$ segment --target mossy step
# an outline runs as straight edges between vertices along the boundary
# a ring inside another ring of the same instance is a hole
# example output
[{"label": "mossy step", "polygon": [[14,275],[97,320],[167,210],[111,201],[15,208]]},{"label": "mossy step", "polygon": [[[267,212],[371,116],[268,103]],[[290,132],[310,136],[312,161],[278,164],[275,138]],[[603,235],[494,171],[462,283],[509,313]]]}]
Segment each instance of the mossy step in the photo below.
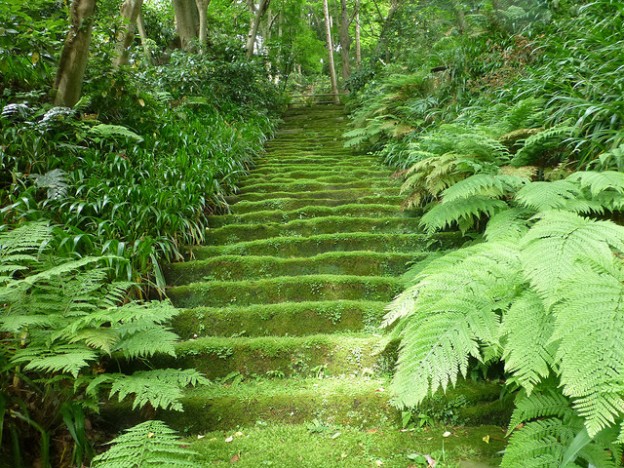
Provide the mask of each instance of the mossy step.
[{"label": "mossy step", "polygon": [[382,233],[416,233],[421,232],[419,225],[419,217],[367,217],[326,216],[314,218],[298,219],[287,222],[268,222],[260,224],[228,224],[217,228],[206,230],[204,245],[221,245],[280,237],[298,237],[325,234],[357,232]]},{"label": "mossy step", "polygon": [[263,193],[243,193],[233,196],[226,197],[226,200],[231,203],[235,203],[241,201],[258,201],[273,200],[283,198],[292,198],[296,199],[309,198],[344,200],[351,202],[364,197],[368,197],[399,196],[399,189],[396,187],[387,187],[383,188],[370,187],[353,189],[352,188],[340,189],[318,190],[313,192],[305,191],[286,191],[282,190],[273,192]]},{"label": "mossy step", "polygon": [[378,327],[386,311],[387,301],[353,301],[339,300],[337,301],[319,301],[262,305],[185,309],[173,320],[173,328],[182,339],[204,336],[232,336],[242,333],[246,336],[300,336],[324,333],[328,334],[362,330],[367,327]]},{"label": "mossy step", "polygon": [[334,162],[335,163],[359,161],[363,163],[379,163],[380,159],[374,156],[369,156],[357,155],[350,151],[338,147],[334,148],[329,148],[325,147],[322,151],[318,148],[308,148],[288,147],[286,146],[272,149],[267,147],[264,157],[257,160],[258,164],[265,162],[269,163],[278,161],[287,162],[294,164],[300,162],[314,162],[318,164]]},{"label": "mossy step", "polygon": [[217,256],[203,260],[182,262],[169,265],[164,269],[167,282],[170,286],[174,286],[206,281],[236,281],[286,276],[328,274],[335,275],[390,276],[398,276],[405,272],[408,263],[422,258],[425,254],[372,252],[356,252],[330,252],[311,257],[291,258],[285,258],[269,256],[239,256],[235,255]]},{"label": "mossy step", "polygon": [[394,188],[397,194],[399,190],[399,184],[391,179],[367,180],[356,180],[341,178],[344,181],[330,182],[322,182],[306,179],[302,179],[287,183],[260,183],[252,185],[247,185],[243,187],[239,193],[268,193],[273,194],[280,191],[323,192],[331,190],[339,190],[365,188],[373,189],[386,188]]},{"label": "mossy step", "polygon": [[176,345],[176,357],[157,354],[150,358],[150,366],[158,368],[195,368],[211,380],[225,377],[234,372],[246,377],[253,376],[273,377],[306,376],[314,376],[321,372],[325,375],[356,375],[375,372],[378,361],[383,358],[379,353],[383,343],[379,337],[336,334],[332,335],[320,335],[285,337],[205,337],[186,341]]},{"label": "mossy step", "polygon": [[383,166],[379,159],[371,160],[352,159],[346,160],[340,157],[341,161],[334,161],[330,164],[324,160],[320,162],[313,160],[305,159],[301,159],[294,161],[275,159],[254,160],[255,167],[254,171],[262,172],[279,171],[318,169],[324,168],[331,169],[335,168],[338,170],[361,169],[378,169]]},{"label": "mossy step", "polygon": [[402,234],[366,233],[358,232],[356,233],[322,234],[304,238],[296,236],[265,239],[222,246],[205,246],[192,248],[192,252],[195,258],[204,259],[219,255],[268,255],[282,257],[309,257],[328,252],[364,251],[385,252],[417,252],[422,251],[439,242],[445,245],[449,244],[456,245],[462,238],[458,233],[441,233],[431,236],[420,234]]},{"label": "mossy step", "polygon": [[187,308],[235,305],[270,304],[284,302],[322,301],[343,299],[354,300],[389,301],[404,288],[399,278],[390,277],[339,275],[308,275],[304,276],[290,276],[256,280],[199,282],[186,285],[167,288],[168,296],[176,307]]},{"label": "mossy step", "polygon": [[[163,413],[159,414],[176,428],[192,433],[256,426],[258,422],[298,424],[318,420],[330,424],[352,425],[372,428],[390,423],[399,423],[399,413],[390,403],[391,396],[386,389],[389,384],[388,379],[346,376],[327,378],[299,378],[258,380],[231,385],[214,385],[192,390],[183,399],[184,413]],[[426,415],[430,421],[451,420],[458,424],[489,424],[504,425],[508,422],[512,401],[500,399],[501,387],[498,383],[461,381],[457,387],[435,397],[435,402],[425,401],[416,413]]]},{"label": "mossy step", "polygon": [[[227,225],[258,224],[262,223],[279,222],[287,223],[288,221],[310,219],[325,217],[344,218],[384,218],[395,217],[400,219],[404,219],[408,217],[400,211],[399,207],[395,205],[371,204],[367,205],[361,204],[348,204],[336,207],[316,206],[307,206],[292,211],[274,210],[266,210],[248,213],[211,216],[208,220],[208,225],[212,228],[217,228]],[[338,225],[334,231],[339,230]]]},{"label": "mossy step", "polygon": [[391,174],[390,169],[384,167],[377,162],[371,162],[366,164],[360,163],[347,163],[327,165],[326,164],[304,163],[296,163],[291,165],[283,164],[270,164],[268,163],[256,166],[251,173],[255,176],[265,175],[270,176],[287,174],[291,174],[297,172],[308,173],[343,174],[356,174],[360,172],[367,172],[372,173],[379,172],[383,172],[384,176]]},{"label": "mossy step", "polygon": [[280,186],[289,186],[293,184],[298,184],[303,185],[324,183],[331,184],[359,184],[355,186],[399,186],[396,180],[390,179],[390,177],[368,178],[355,178],[348,175],[330,175],[332,176],[312,177],[303,179],[294,179],[287,177],[276,177],[265,180],[263,177],[251,177],[242,181],[239,185],[240,191],[249,191],[248,188],[264,187],[266,185],[279,189]]},{"label": "mossy step", "polygon": [[486,468],[500,466],[501,454],[505,446],[505,429],[493,425],[469,427],[436,424],[415,430],[401,431],[396,425],[388,424],[371,427],[358,427],[330,424],[321,419],[305,424],[264,424],[257,427],[249,427],[241,431],[219,431],[204,433],[202,437],[189,439],[190,449],[199,454],[193,459],[197,466],[229,466],[235,459],[237,468],[279,467],[324,468],[355,468],[380,466],[390,468],[423,467],[407,457],[417,454],[431,454],[437,462],[443,457],[443,465],[464,468]]},{"label": "mossy step", "polygon": [[245,178],[244,182],[249,184],[253,183],[286,181],[287,182],[296,179],[304,179],[325,180],[331,177],[369,178],[387,178],[391,176],[391,171],[382,169],[381,167],[376,170],[358,169],[343,170],[331,167],[326,169],[316,170],[295,170],[288,172],[272,172],[263,173],[259,170],[254,170],[250,176]]},{"label": "mossy step", "polygon": [[400,195],[390,196],[381,196],[377,195],[363,197],[353,200],[345,200],[326,198],[282,198],[257,201],[243,201],[230,206],[232,213],[239,214],[249,213],[271,209],[276,210],[290,211],[309,206],[325,206],[330,207],[341,206],[351,204],[371,204],[394,205],[398,208],[405,197]]}]

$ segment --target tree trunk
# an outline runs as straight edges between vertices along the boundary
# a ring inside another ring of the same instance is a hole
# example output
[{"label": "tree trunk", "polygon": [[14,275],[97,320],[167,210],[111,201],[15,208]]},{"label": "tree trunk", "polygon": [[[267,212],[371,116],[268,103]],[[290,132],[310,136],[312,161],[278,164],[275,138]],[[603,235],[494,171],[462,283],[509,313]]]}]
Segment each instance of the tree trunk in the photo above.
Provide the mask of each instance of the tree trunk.
[{"label": "tree trunk", "polygon": [[342,74],[343,80],[347,80],[350,76],[350,48],[351,40],[349,34],[349,18],[346,0],[341,0],[341,13],[340,36],[342,67]]},{"label": "tree trunk", "polygon": [[258,30],[262,17],[266,11],[269,5],[270,0],[261,0],[260,4],[255,13],[252,19],[248,36],[246,47],[246,51],[247,58],[251,58],[253,56],[254,48],[257,36]]},{"label": "tree trunk", "polygon": [[173,0],[174,11],[175,13],[176,31],[180,39],[182,49],[189,50],[192,48],[193,43],[197,38],[197,32],[199,20],[199,14],[194,0]]},{"label": "tree trunk", "polygon": [[323,0],[323,5],[325,22],[326,30],[326,40],[328,52],[329,66],[329,70],[333,96],[335,105],[340,103],[338,88],[336,72],[333,53],[334,53],[333,43],[331,33],[331,19],[329,13],[328,0]]},{"label": "tree trunk", "polygon": [[117,38],[117,54],[113,62],[114,68],[119,68],[120,66],[127,65],[129,60],[129,50],[135,36],[136,28],[136,22],[142,7],[143,0],[125,0],[121,8],[121,14],[123,22],[122,28],[119,32]]},{"label": "tree trunk", "polygon": [[360,12],[360,0],[356,0],[355,27],[356,56],[356,66],[359,68],[361,65],[362,58],[361,55],[361,35]]},{"label": "tree trunk", "polygon": [[73,0],[71,7],[71,24],[62,51],[54,86],[55,98],[54,105],[71,107],[77,103],[80,98],[83,78],[86,68],[96,5],[96,0]]},{"label": "tree trunk", "polygon": [[146,59],[149,64],[153,64],[154,60],[152,54],[152,52],[148,43],[148,37],[146,31],[142,13],[139,11],[137,18],[136,23],[144,53]]},{"label": "tree trunk", "polygon": [[198,36],[200,45],[200,52],[203,53],[207,42],[207,10],[211,0],[195,0],[198,12],[199,24],[199,32]]}]

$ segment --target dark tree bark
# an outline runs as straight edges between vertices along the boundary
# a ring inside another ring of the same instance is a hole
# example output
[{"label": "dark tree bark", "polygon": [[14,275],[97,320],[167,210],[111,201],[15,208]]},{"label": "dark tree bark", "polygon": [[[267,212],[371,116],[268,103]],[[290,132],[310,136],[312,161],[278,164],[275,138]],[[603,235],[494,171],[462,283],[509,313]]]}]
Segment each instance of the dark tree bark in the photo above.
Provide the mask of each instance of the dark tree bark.
[{"label": "dark tree bark", "polygon": [[128,63],[129,57],[129,50],[135,36],[137,19],[139,16],[142,6],[144,0],[125,0],[121,8],[121,14],[123,21],[122,29],[119,31],[117,41],[117,54],[113,62],[113,66],[117,68]]},{"label": "dark tree bark", "polygon": [[96,6],[96,0],[73,0],[71,7],[71,25],[65,40],[54,85],[54,105],[72,107],[77,103],[81,95],[82,84],[86,68]]}]

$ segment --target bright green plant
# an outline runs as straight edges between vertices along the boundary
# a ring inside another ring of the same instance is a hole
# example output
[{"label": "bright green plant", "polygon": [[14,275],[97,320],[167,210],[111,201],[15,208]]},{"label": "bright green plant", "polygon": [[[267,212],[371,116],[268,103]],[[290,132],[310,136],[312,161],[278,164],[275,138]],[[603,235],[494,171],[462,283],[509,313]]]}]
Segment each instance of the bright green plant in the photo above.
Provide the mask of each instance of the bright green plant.
[{"label": "bright green plant", "polygon": [[[108,368],[117,368],[112,363],[148,358],[157,352],[174,355],[177,337],[165,324],[178,313],[168,302],[149,302],[127,301],[128,293],[134,286],[129,283],[111,283],[108,279],[110,257],[60,258],[53,253],[55,239],[50,228],[43,224],[28,224],[0,234],[0,301],[3,305],[0,328],[3,337],[0,382],[1,409],[0,429],[4,427],[19,440],[25,424],[41,432],[40,461],[45,467],[50,465],[49,438],[53,431],[63,420],[75,442],[74,460],[79,463],[90,455],[84,421],[89,413],[97,412],[102,399],[133,400],[133,408],[149,407],[182,411],[180,400],[183,387],[208,383],[206,379],[193,369],[181,370],[170,369],[137,371],[132,373],[108,372]],[[18,460],[19,453],[13,453],[14,460]]]},{"label": "bright green plant", "polygon": [[173,430],[161,421],[154,420],[145,422],[129,429],[123,434],[114,439],[111,443],[111,447],[105,452],[95,457],[91,466],[95,468],[133,468],[156,467],[192,467],[197,466],[192,460],[196,453],[184,447],[183,443]]}]

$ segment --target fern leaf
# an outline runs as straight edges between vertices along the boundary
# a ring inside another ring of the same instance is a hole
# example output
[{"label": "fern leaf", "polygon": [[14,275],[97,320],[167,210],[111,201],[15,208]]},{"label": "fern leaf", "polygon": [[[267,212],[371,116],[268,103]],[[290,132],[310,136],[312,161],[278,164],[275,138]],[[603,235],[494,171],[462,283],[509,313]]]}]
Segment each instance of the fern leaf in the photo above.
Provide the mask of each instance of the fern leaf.
[{"label": "fern leaf", "polygon": [[446,189],[443,193],[443,202],[449,202],[461,199],[465,199],[477,195],[493,198],[500,197],[510,192],[515,192],[521,187],[529,182],[528,178],[507,175],[487,174],[475,174],[461,181]]},{"label": "fern leaf", "polygon": [[488,222],[484,235],[488,241],[500,241],[519,240],[528,230],[528,219],[533,213],[529,210],[518,208],[511,208],[497,213],[492,216]]},{"label": "fern leaf", "polygon": [[576,127],[570,126],[562,126],[552,128],[531,136],[525,140],[524,145],[516,154],[511,161],[511,165],[516,166],[524,166],[531,165],[539,161],[542,156],[549,151],[556,149],[565,144],[566,140],[576,135],[577,131]]},{"label": "fern leaf", "polygon": [[14,364],[23,364],[26,370],[49,372],[63,372],[71,374],[75,379],[82,369],[89,366],[91,362],[97,360],[98,356],[95,352],[85,347],[77,345],[59,345],[50,348],[31,346],[18,350],[15,354],[11,361]]},{"label": "fern leaf", "polygon": [[612,171],[594,172],[596,171],[578,171],[567,177],[567,181],[575,182],[579,184],[582,189],[588,188],[593,198],[599,195],[603,192],[611,190],[619,194],[624,194],[624,173]]},{"label": "fern leaf", "polygon": [[193,460],[197,453],[185,448],[178,435],[163,422],[155,420],[142,423],[127,430],[125,434],[119,436],[112,441],[110,449],[94,458],[92,466],[96,468],[109,468],[186,467],[191,468],[198,465]]},{"label": "fern leaf", "polygon": [[477,220],[484,215],[491,216],[507,208],[507,203],[501,200],[493,199],[481,196],[475,196],[468,199],[459,199],[449,202],[443,202],[435,206],[421,218],[420,224],[430,233],[450,226],[455,222],[463,232],[472,227]]},{"label": "fern leaf", "polygon": [[514,379],[530,393],[539,382],[549,376],[551,367],[553,363],[553,351],[548,343],[552,334],[554,323],[553,317],[546,313],[541,299],[532,291],[526,290],[517,298],[504,316],[501,331],[502,335],[505,339],[503,356],[506,371],[513,373]]},{"label": "fern leaf", "polygon": [[574,412],[571,407],[569,400],[556,389],[552,387],[547,387],[544,391],[531,393],[531,395],[521,392],[516,399],[514,411],[509,425],[508,434],[510,434],[522,424],[537,419],[542,419],[552,417],[569,420],[576,417]]},{"label": "fern leaf", "polygon": [[516,199],[521,205],[538,211],[542,211],[565,208],[571,200],[577,199],[580,195],[579,187],[570,181],[562,180],[550,182],[532,182],[526,185],[517,192]]}]

